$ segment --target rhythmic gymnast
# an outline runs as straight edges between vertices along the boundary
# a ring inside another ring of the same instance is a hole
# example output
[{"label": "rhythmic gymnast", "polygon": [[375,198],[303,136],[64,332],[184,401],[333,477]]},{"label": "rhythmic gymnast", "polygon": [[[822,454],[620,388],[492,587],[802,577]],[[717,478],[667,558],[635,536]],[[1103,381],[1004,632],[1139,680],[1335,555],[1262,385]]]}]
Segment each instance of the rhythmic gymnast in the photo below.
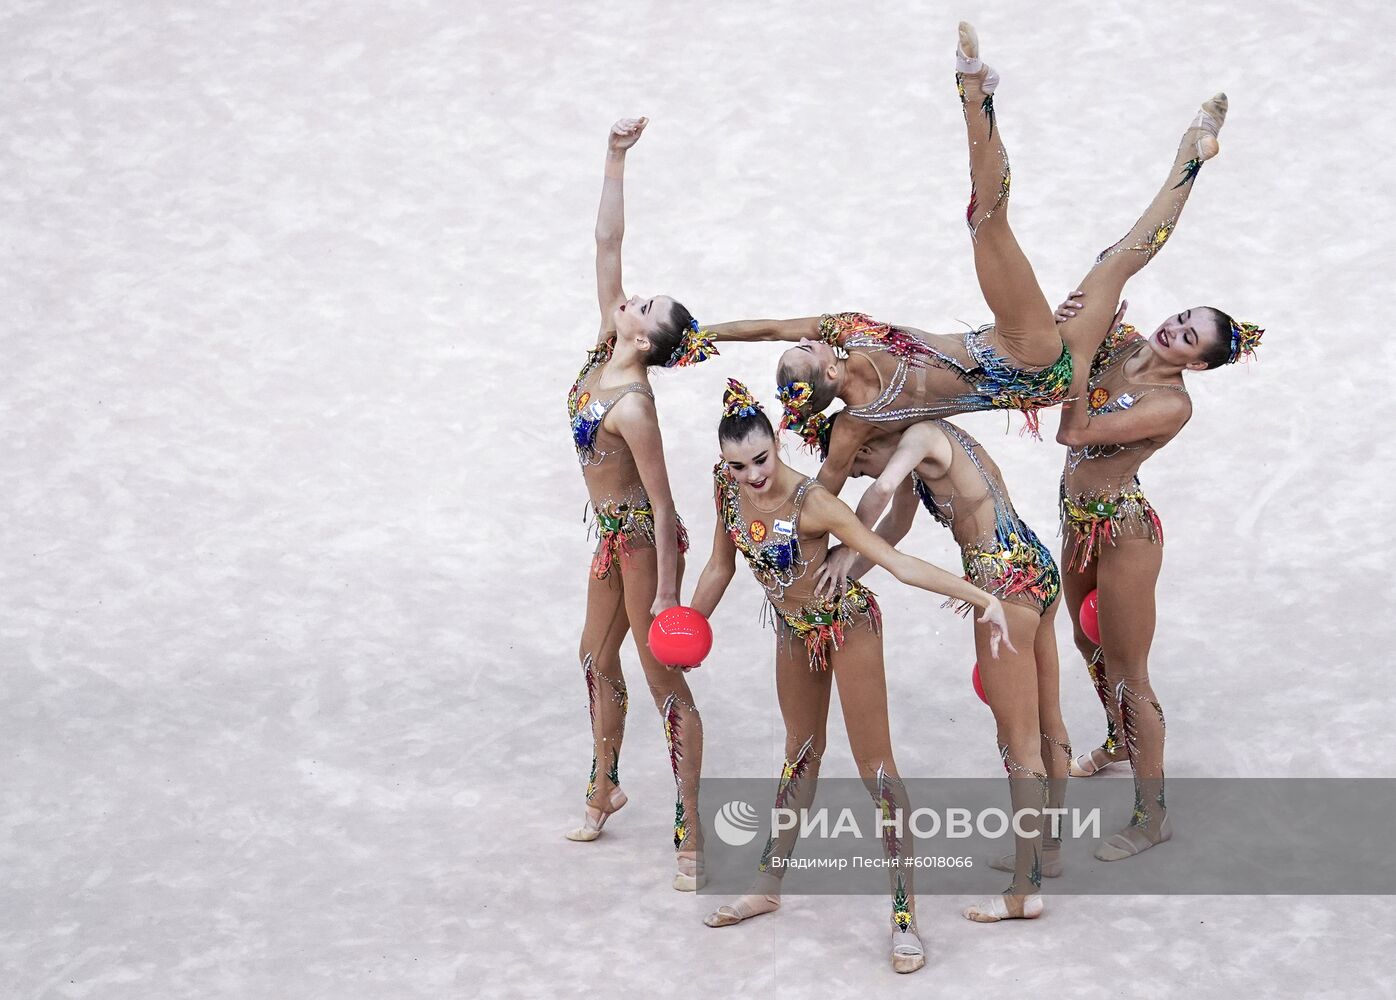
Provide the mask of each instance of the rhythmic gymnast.
[{"label": "rhythmic gymnast", "polygon": [[[1174,230],[1202,165],[1219,152],[1218,133],[1229,107],[1225,94],[1218,94],[1206,103],[1184,134],[1167,178],[1144,214],[1121,240],[1101,253],[1080,287],[1059,309],[1060,331],[1076,363],[1069,402],[1065,405],[1056,440],[1069,447],[1060,486],[1064,591],[1076,638],[1108,720],[1104,744],[1072,763],[1072,775],[1085,776],[1127,759],[1134,773],[1135,807],[1129,825],[1098,844],[1094,856],[1107,862],[1128,858],[1171,838],[1164,792],[1164,714],[1149,677],[1148,658],[1155,627],[1155,590],[1162,562],[1163,524],[1140,488],[1137,472],[1146,460],[1175,437],[1192,415],[1183,372],[1210,370],[1251,356],[1264,331],[1210,306],[1193,307],[1165,320],[1147,339],[1122,321],[1127,303],[1114,311],[1126,282],[1162,248]],[[1091,642],[1080,626],[1080,607],[1091,590],[1098,590],[1100,643]]]},{"label": "rhythmic gymnast", "polygon": [[[1016,852],[991,864],[1015,876],[1003,894],[965,909],[964,916],[980,923],[1042,915],[1041,878],[1061,873],[1059,830],[1043,830],[1044,807],[1062,808],[1071,750],[1059,702],[1059,663],[1053,626],[1060,599],[1060,574],[1052,555],[1015,510],[998,466],[973,437],[952,423],[939,419],[916,423],[901,432],[877,436],[858,448],[851,474],[877,477],[858,502],[857,517],[870,528],[890,503],[891,510],[876,527],[876,534],[895,547],[909,532],[920,504],[951,532],[960,549],[967,581],[1003,600],[1010,637],[1017,649],[990,659],[990,634],[981,624],[974,629],[983,688],[996,722],[999,753],[1008,774],[1014,814],[1030,810],[1038,819],[1015,827]],[[821,593],[834,592],[844,578],[861,579],[872,562],[841,546],[828,557],[819,584]],[[838,412],[829,419],[835,430],[842,417]]]},{"label": "rhythmic gymnast", "polygon": [[[957,76],[970,154],[971,196],[966,215],[980,288],[994,323],[962,334],[936,334],[876,321],[861,313],[841,313],[801,319],[740,321],[715,325],[706,332],[719,341],[798,340],[780,359],[776,378],[789,423],[811,447],[828,453],[818,478],[835,493],[843,487],[859,447],[874,436],[923,420],[988,409],[1019,409],[1027,415],[1030,429],[1038,431],[1036,410],[1063,402],[1072,379],[1071,357],[1064,346],[1051,309],[1008,223],[1011,171],[993,103],[998,78],[970,54],[978,49],[973,27],[962,23]],[[837,398],[846,403],[836,430],[829,434],[822,412]]]},{"label": "rhythmic gymnast", "polygon": [[597,341],[568,395],[568,414],[598,539],[589,574],[586,613],[579,654],[587,688],[592,725],[593,755],[583,825],[566,835],[573,841],[593,841],[599,837],[608,818],[628,801],[619,784],[618,764],[629,698],[618,653],[628,630],[632,634],[654,702],[661,713],[676,786],[674,841],[678,869],[672,884],[678,890],[693,891],[702,879],[697,801],[702,752],[702,724],[685,676],[657,661],[646,644],[654,614],[677,604],[687,538],[672,501],[655,404],[647,373],[650,366],[678,367],[704,360],[712,346],[701,339],[689,311],[670,297],[627,297],[622,289],[621,248],[624,229],[623,180],[626,151],[639,140],[648,119],[621,119],[610,130],[603,186],[596,227],[596,271],[601,320]]},{"label": "rhythmic gymnast", "polygon": [[[775,432],[761,407],[741,383],[730,379],[718,432],[723,459],[714,470],[718,517],[711,554],[693,594],[692,606],[706,617],[712,614],[735,573],[735,556],[740,550],[765,592],[777,630],[776,674],[778,697],[786,731],[785,762],[774,806],[800,810],[811,803],[825,746],[827,715],[832,687],[836,682],[850,746],[861,777],[885,817],[899,823],[910,813],[907,797],[892,754],[878,604],[873,593],[852,580],[826,600],[815,592],[832,533],[871,563],[883,566],[901,581],[983,610],[979,620],[989,642],[988,657],[996,656],[1001,638],[1007,646],[1005,610],[998,598],[941,569],[898,552],[862,524],[850,509],[819,484],[779,460]],[[779,908],[783,865],[795,848],[797,833],[788,829],[768,840],[752,890],[707,917],[709,927],[727,926]],[[892,901],[892,965],[896,972],[912,972],[924,966],[924,950],[917,933],[911,867],[894,863],[889,866]],[[889,863],[909,857],[905,840],[891,833],[883,837]]]}]

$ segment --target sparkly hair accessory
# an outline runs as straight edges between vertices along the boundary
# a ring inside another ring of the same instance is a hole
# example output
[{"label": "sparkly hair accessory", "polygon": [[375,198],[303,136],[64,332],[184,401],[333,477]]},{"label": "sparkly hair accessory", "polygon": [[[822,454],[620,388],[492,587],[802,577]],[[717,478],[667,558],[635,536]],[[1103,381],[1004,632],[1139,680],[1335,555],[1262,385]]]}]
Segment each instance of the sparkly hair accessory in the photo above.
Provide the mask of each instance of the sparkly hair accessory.
[{"label": "sparkly hair accessory", "polygon": [[763,408],[745,385],[736,379],[728,378],[728,387],[724,394],[724,400],[723,413],[724,417],[751,417],[763,412]]},{"label": "sparkly hair accessory", "polygon": [[664,367],[685,367],[700,363],[720,354],[712,337],[703,335],[696,320],[690,319],[688,327],[684,332],[678,344]]},{"label": "sparkly hair accessory", "polygon": [[1233,363],[1242,359],[1249,359],[1259,346],[1264,329],[1252,323],[1239,323],[1233,320],[1231,326],[1231,346],[1230,355],[1227,363]]},{"label": "sparkly hair accessory", "polygon": [[813,397],[813,387],[811,383],[803,381],[792,381],[778,387],[778,395],[780,399],[788,417],[802,409]]},{"label": "sparkly hair accessory", "polygon": [[826,439],[828,419],[824,415],[816,413],[804,414],[804,410],[812,400],[814,391],[812,384],[804,381],[793,381],[777,387],[784,411],[779,430],[791,429],[803,440],[806,448],[816,453]]}]

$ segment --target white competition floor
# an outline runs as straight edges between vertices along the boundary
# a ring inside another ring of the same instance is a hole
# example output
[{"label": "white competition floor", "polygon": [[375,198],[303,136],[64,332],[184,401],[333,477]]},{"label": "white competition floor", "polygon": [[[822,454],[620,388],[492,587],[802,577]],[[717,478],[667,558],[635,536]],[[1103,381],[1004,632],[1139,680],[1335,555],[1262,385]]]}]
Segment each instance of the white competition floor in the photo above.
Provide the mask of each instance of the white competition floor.
[{"label": "white competition floor", "polygon": [[[971,926],[952,897],[921,898],[928,968],[900,979],[887,968],[883,898],[803,897],[750,926],[712,932],[700,919],[718,901],[669,890],[672,781],[633,652],[626,651],[633,703],[622,775],[632,803],[592,846],[561,839],[580,818],[589,733],[576,649],[589,547],[562,400],[595,328],[591,236],[607,126],[624,114],[653,119],[627,168],[627,291],[676,294],[703,322],[853,309],[938,331],[983,321],[962,214],[968,186],[962,122],[949,70],[956,19],[972,18],[1003,81],[997,107],[1014,166],[1014,224],[1054,302],[1138,215],[1200,100],[1225,88],[1233,111],[1173,242],[1128,291],[1138,324],[1205,301],[1269,327],[1260,363],[1192,378],[1194,421],[1144,472],[1169,534],[1152,671],[1168,717],[1170,775],[1392,777],[1390,375],[1395,359],[1384,313],[1393,263],[1392,84],[1383,50],[1396,22],[1387,5],[1100,4],[546,3],[55,4],[12,0],[0,15],[0,302],[0,996],[7,998],[311,998],[977,995],[1099,997],[1392,996],[1396,901],[1389,897],[1061,897],[1035,925]],[[971,644],[963,623],[879,573],[899,765],[910,776],[998,774],[989,717],[970,691]],[[715,618],[717,649],[692,679],[707,731],[706,774],[725,777],[774,775],[780,753],[770,634],[757,628],[758,588],[743,573]],[[775,349],[761,346],[656,379],[673,489],[695,537],[688,586],[706,556],[719,389],[734,374],[771,400]],[[1050,537],[1061,451],[984,416],[964,420],[997,457],[1023,514]],[[1066,717],[1082,748],[1100,736],[1099,711],[1082,669],[1063,649]],[[954,566],[949,540],[919,524],[910,551]],[[853,774],[836,716],[825,774]]]}]

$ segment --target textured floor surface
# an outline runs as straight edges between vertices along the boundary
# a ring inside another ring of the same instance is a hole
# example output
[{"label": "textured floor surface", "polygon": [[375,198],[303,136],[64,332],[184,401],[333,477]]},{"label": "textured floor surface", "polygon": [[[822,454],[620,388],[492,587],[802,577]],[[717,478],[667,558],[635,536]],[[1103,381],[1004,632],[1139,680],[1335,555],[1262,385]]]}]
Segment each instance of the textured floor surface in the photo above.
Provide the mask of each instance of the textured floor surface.
[{"label": "textured floor surface", "polygon": [[[810,896],[748,927],[712,932],[699,919],[716,901],[669,890],[672,783],[633,652],[625,654],[634,698],[623,773],[632,804],[592,846],[560,838],[580,817],[588,748],[585,693],[576,658],[588,548],[562,399],[595,329],[591,235],[607,126],[623,114],[653,119],[627,170],[626,290],[679,296],[703,322],[853,309],[938,331],[984,320],[962,218],[968,172],[950,59],[956,18],[973,18],[1003,79],[997,107],[1014,168],[1013,223],[1054,302],[1135,219],[1201,99],[1225,88],[1233,111],[1175,238],[1128,291],[1138,325],[1207,301],[1269,327],[1260,363],[1192,378],[1193,422],[1144,472],[1169,534],[1152,671],[1168,717],[1170,774],[1392,777],[1391,446],[1385,411],[1395,356],[1382,313],[1393,267],[1392,84],[1382,49],[1396,22],[1386,5],[1095,4],[609,3],[204,3],[193,7],[10,1],[0,13],[0,302],[0,997],[311,998],[963,994],[1077,997],[1392,996],[1396,903],[1389,897],[1061,897],[1036,924],[978,927],[957,917],[959,898],[922,897],[928,969],[900,980],[886,966],[883,898]],[[904,774],[990,776],[999,768],[989,718],[970,690],[971,643],[963,623],[879,573],[897,754]],[[707,729],[707,774],[770,776],[781,754],[769,634],[757,626],[758,589],[743,572],[715,617],[717,649],[692,680]],[[708,485],[722,380],[736,374],[771,401],[775,349],[758,345],[656,380],[673,490],[694,534],[690,587],[713,527]],[[1024,516],[1051,537],[1061,452],[983,415],[964,420],[998,459]],[[1083,668],[1067,658],[1062,696],[1076,743],[1089,746],[1101,723]],[[957,562],[947,537],[925,522],[905,544],[944,566]],[[836,715],[825,773],[853,773]]]}]

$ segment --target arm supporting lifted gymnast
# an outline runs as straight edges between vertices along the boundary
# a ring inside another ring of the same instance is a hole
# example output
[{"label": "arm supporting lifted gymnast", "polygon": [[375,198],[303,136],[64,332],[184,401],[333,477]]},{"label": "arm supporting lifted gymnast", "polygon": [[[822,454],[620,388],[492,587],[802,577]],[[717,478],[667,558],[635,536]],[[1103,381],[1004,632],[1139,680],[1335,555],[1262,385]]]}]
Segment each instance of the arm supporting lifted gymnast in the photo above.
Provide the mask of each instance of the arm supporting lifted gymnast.
[{"label": "arm supporting lifted gymnast", "polygon": [[1154,392],[1125,411],[1091,416],[1082,385],[1080,394],[1075,393],[1063,407],[1063,413],[1057,436],[1058,443],[1074,448],[1093,445],[1126,444],[1148,441],[1163,443],[1175,436],[1191,417],[1191,403],[1182,393]]},{"label": "arm supporting lifted gymnast", "polygon": [[[1093,445],[1129,444],[1151,440],[1163,444],[1179,432],[1191,416],[1191,403],[1186,395],[1171,392],[1151,393],[1134,406],[1124,411],[1091,416],[1088,398],[1091,373],[1089,363],[1079,363],[1074,367],[1072,385],[1063,407],[1056,439],[1058,443],[1074,448]],[[1083,293],[1075,291],[1057,311],[1082,308],[1079,298]],[[1128,301],[1122,301],[1109,328],[1114,329],[1122,323],[1128,306]]]},{"label": "arm supporting lifted gymnast", "polygon": [[910,425],[903,431],[894,450],[882,472],[861,498],[857,510],[859,521],[871,528],[901,487],[910,489],[910,476],[918,466],[931,465],[938,471],[948,470],[953,454],[952,447],[946,434],[931,421]]},{"label": "arm supporting lifted gymnast", "polygon": [[879,429],[866,421],[851,418],[845,412],[834,424],[830,432],[828,453],[821,465],[817,478],[833,496],[837,496],[851,474],[854,462],[859,448],[878,433]]}]

